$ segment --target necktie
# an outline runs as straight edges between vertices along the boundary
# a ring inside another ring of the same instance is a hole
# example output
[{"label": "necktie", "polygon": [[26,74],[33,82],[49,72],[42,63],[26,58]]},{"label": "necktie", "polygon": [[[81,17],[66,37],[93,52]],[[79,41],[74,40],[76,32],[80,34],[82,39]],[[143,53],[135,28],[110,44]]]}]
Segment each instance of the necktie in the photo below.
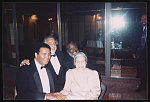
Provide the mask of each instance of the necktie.
[{"label": "necktie", "polygon": [[41,66],[41,70],[43,68],[47,68],[45,66]]},{"label": "necktie", "polygon": [[50,55],[53,57],[57,56],[56,55],[55,53],[54,55]]},{"label": "necktie", "polygon": [[141,48],[143,49],[145,45],[146,41],[146,26],[143,26],[143,30],[141,40]]}]

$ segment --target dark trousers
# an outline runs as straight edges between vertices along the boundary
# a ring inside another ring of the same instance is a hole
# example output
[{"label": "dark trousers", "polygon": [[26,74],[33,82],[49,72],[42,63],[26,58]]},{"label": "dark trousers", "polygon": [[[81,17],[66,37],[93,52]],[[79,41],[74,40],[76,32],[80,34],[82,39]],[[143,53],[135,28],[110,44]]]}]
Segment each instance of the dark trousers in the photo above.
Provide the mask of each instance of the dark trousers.
[{"label": "dark trousers", "polygon": [[137,76],[140,78],[141,82],[140,86],[138,87],[142,88],[146,88],[147,90],[148,84],[147,86],[148,83],[148,79],[147,81],[148,77],[148,75],[147,77],[148,73],[147,66],[148,68],[147,63],[147,57],[146,48],[144,49],[140,49],[138,53],[137,60]]}]

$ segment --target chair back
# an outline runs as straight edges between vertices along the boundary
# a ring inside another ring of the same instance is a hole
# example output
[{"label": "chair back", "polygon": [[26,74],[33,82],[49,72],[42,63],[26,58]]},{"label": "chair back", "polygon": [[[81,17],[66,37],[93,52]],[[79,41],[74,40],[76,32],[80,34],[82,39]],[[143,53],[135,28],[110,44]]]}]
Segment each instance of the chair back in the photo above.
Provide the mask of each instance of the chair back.
[{"label": "chair back", "polygon": [[15,85],[14,92],[14,100],[16,98],[17,94],[16,86]]},{"label": "chair back", "polygon": [[102,100],[105,94],[107,89],[106,85],[105,85],[102,81],[100,85],[101,89],[101,92],[98,99],[101,100]]}]

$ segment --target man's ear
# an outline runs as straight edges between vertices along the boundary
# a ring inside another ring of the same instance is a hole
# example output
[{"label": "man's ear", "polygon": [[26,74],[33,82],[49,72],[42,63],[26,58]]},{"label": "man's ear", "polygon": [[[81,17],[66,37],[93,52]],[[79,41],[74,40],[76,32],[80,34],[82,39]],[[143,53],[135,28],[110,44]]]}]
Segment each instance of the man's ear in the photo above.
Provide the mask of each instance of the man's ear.
[{"label": "man's ear", "polygon": [[87,61],[86,64],[87,66]]},{"label": "man's ear", "polygon": [[35,58],[37,58],[37,53],[35,51]]},{"label": "man's ear", "polygon": [[76,63],[74,61],[74,66],[76,66]]}]

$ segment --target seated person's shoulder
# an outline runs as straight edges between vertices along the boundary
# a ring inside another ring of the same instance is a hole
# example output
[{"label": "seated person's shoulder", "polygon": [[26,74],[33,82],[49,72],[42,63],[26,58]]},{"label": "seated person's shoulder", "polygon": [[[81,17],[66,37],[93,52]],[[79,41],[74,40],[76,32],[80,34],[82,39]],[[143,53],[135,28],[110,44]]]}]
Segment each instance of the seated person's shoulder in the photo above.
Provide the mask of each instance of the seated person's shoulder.
[{"label": "seated person's shoulder", "polygon": [[65,57],[65,59],[68,55],[68,53],[63,53],[63,54]]},{"label": "seated person's shoulder", "polygon": [[63,55],[65,54],[61,51],[60,50],[56,50],[56,53],[62,55]]},{"label": "seated person's shoulder", "polygon": [[67,73],[71,73],[74,72],[75,69],[69,69],[68,68]]},{"label": "seated person's shoulder", "polygon": [[58,50],[56,52],[57,57],[61,57],[63,60],[65,56],[63,52]]},{"label": "seated person's shoulder", "polygon": [[72,72],[74,70],[72,69],[68,69],[67,73],[68,72]]},{"label": "seated person's shoulder", "polygon": [[65,53],[64,56],[65,60],[68,61],[72,61],[74,59],[67,53]]},{"label": "seated person's shoulder", "polygon": [[93,74],[97,74],[98,72],[95,70],[88,68],[87,67],[87,71],[92,74],[93,72]]},{"label": "seated person's shoulder", "polygon": [[23,74],[23,76],[26,75],[28,74],[26,73],[30,73],[30,69],[31,69],[28,65],[24,65],[24,66],[19,67],[17,71],[17,75],[21,76],[20,75],[22,76]]}]

